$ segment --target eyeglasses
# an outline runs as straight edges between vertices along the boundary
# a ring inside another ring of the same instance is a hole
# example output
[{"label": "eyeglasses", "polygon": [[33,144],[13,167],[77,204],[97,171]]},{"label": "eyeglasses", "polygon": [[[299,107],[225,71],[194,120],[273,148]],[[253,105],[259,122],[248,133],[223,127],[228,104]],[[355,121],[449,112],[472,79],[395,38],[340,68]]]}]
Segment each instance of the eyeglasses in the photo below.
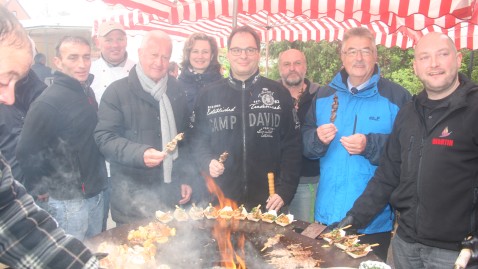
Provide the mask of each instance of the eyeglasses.
[{"label": "eyeglasses", "polygon": [[374,51],[368,48],[363,48],[365,49],[350,49],[346,51],[342,51],[342,53],[349,57],[355,57],[358,55],[359,51],[363,57],[367,57],[372,55],[373,52]]},{"label": "eyeglasses", "polygon": [[242,54],[243,50],[247,56],[252,56],[256,54],[258,50],[257,48],[251,48],[253,47],[245,48],[245,49],[234,47],[236,48],[230,48],[229,51],[233,56],[240,56]]}]

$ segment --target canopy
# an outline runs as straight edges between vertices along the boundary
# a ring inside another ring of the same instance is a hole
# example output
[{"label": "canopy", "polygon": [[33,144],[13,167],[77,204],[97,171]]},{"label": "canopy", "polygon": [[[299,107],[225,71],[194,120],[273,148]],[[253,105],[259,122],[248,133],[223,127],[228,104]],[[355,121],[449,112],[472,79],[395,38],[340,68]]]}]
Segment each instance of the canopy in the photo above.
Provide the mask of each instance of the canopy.
[{"label": "canopy", "polygon": [[160,29],[167,32],[176,40],[183,40],[194,32],[204,32],[215,37],[221,47],[226,46],[228,36],[234,25],[250,25],[260,33],[263,42],[287,40],[316,41],[342,39],[344,31],[352,27],[361,26],[369,28],[376,36],[376,43],[389,47],[398,46],[404,49],[413,46],[419,37],[431,31],[439,31],[448,34],[455,42],[457,48],[478,49],[478,4],[476,0],[402,0],[398,1],[380,0],[277,0],[265,1],[243,0],[102,0],[106,3],[114,5],[118,4],[128,8],[128,11],[111,17],[107,16],[98,20],[95,25],[100,21],[113,19],[124,24],[126,29],[144,31],[155,29]]}]

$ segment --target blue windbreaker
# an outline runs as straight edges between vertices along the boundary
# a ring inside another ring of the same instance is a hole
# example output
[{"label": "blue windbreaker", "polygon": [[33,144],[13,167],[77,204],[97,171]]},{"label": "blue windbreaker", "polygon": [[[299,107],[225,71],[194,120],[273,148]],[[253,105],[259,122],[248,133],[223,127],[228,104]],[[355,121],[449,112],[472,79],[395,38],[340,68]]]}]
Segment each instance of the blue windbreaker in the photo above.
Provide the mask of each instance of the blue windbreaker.
[{"label": "blue windbreaker", "polygon": [[[304,156],[314,159],[320,158],[321,176],[318,189],[315,210],[315,220],[322,223],[329,224],[340,221],[352,207],[354,202],[362,193],[377,167],[384,144],[392,129],[393,123],[400,107],[411,98],[410,94],[402,87],[385,79],[380,77],[380,71],[377,65],[373,74],[365,88],[355,94],[350,93],[347,86],[347,80],[348,74],[343,70],[336,75],[330,84],[319,91],[309,111],[303,129]],[[335,123],[338,132],[335,138],[328,146],[323,144],[318,138],[316,131],[317,127],[330,122],[331,110],[334,94],[338,97],[338,106]],[[391,231],[393,223],[393,214],[391,207],[387,205],[364,230],[358,232],[369,234]],[[362,155],[350,155],[340,142],[340,137],[353,135],[354,129],[355,124],[355,133],[360,133],[367,136],[367,145]]]}]

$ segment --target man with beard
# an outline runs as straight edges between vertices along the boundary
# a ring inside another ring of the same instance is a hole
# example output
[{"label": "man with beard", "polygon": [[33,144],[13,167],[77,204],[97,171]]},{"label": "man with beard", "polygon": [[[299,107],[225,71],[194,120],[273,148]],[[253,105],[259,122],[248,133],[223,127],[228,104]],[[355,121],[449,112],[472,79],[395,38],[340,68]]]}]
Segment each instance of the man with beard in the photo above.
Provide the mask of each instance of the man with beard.
[{"label": "man with beard", "polygon": [[[326,225],[340,221],[352,206],[354,202],[363,192],[379,163],[382,150],[392,129],[393,123],[400,107],[410,99],[410,94],[401,86],[381,77],[379,68],[377,64],[377,51],[374,37],[368,29],[357,27],[349,30],[345,33],[341,49],[341,58],[344,68],[335,76],[330,84],[320,89],[307,115],[303,129],[304,155],[309,158],[320,159],[321,177],[315,205],[315,220]],[[390,205],[383,205],[380,214],[366,227],[358,232],[365,234],[361,239],[361,243],[372,242],[381,244],[373,250],[379,257],[386,261],[387,252],[390,242],[393,223],[393,213]]]},{"label": "man with beard", "polygon": [[[310,81],[305,77],[307,70],[307,64],[305,56],[301,51],[294,49],[289,49],[279,54],[279,71],[282,83],[289,91],[294,101],[295,107],[300,123],[304,124],[305,116],[311,104],[314,95],[318,89],[319,85]],[[312,160],[302,156],[302,167],[300,177],[300,181],[293,199],[289,206],[289,211],[293,214],[295,219],[311,222],[314,222],[314,205],[319,175],[319,160]]]},{"label": "man with beard", "polygon": [[[478,86],[463,75],[458,73],[462,59],[461,53],[457,51],[453,41],[445,34],[433,32],[421,38],[416,45],[413,65],[415,73],[424,85],[424,90],[401,109],[397,116],[393,130],[387,143],[379,167],[364,192],[358,199],[339,226],[352,225],[356,228],[365,227],[388,202],[400,213],[397,232],[392,241],[392,250],[396,269],[413,268],[452,268],[459,254],[460,241],[470,234],[476,238],[464,244],[473,250],[473,260],[477,258],[477,240],[478,162]],[[474,265],[465,268],[478,268]]]}]

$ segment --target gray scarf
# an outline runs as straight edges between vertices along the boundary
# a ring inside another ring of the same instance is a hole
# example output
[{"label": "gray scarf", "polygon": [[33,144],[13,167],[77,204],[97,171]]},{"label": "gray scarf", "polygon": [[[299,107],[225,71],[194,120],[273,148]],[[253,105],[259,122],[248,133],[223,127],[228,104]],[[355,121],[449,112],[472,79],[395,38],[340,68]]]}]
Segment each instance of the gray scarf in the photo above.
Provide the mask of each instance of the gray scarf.
[{"label": "gray scarf", "polygon": [[[177,130],[175,122],[173,110],[169,99],[166,93],[168,77],[167,75],[157,83],[156,83],[145,75],[139,62],[136,66],[136,71],[141,85],[144,91],[150,94],[155,100],[159,102],[160,116],[161,127],[162,145],[163,149],[165,149],[167,143],[171,141],[177,134]],[[171,179],[173,164],[173,160],[178,157],[178,149],[176,148],[174,152],[167,155],[163,161],[164,181],[166,183],[171,183]]]}]

